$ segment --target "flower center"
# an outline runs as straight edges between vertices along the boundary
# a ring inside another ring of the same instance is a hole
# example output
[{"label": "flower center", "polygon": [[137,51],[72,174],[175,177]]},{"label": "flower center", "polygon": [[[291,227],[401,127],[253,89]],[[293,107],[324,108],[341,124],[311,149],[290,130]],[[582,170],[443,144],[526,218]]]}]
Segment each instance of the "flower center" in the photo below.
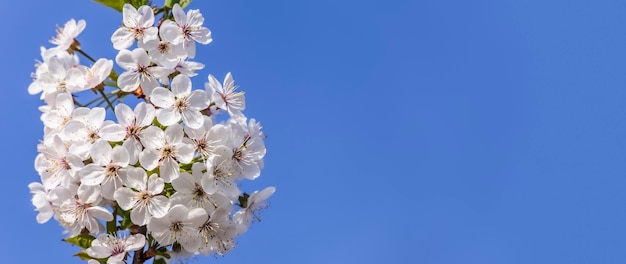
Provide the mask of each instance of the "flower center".
[{"label": "flower center", "polygon": [[170,48],[167,42],[163,42],[163,41],[159,43],[157,47],[157,50],[162,54],[168,53],[170,50]]},{"label": "flower center", "polygon": [[178,232],[182,231],[184,225],[180,222],[175,222],[171,224],[169,228],[170,228],[170,230],[174,232]]},{"label": "flower center", "polygon": [[136,26],[136,27],[132,29],[133,35],[136,39],[141,39],[143,37],[144,33],[144,28],[140,26]]},{"label": "flower center", "polygon": [[182,97],[184,98],[177,98],[174,104],[174,108],[180,112],[181,111],[185,110],[187,108],[188,104],[186,100],[186,98]]},{"label": "flower center", "polygon": [[135,125],[131,125],[126,128],[126,131],[128,138],[134,138],[138,139],[139,133],[141,130],[141,128]]},{"label": "flower center", "polygon": [[92,130],[93,131],[90,131],[88,136],[92,143],[93,143],[100,138],[100,137],[97,132]]},{"label": "flower center", "polygon": [[118,176],[118,170],[121,168],[117,164],[111,163],[106,167],[106,176],[109,176],[114,177]]},{"label": "flower center", "polygon": [[164,147],[162,151],[162,156],[165,158],[169,157],[173,157],[174,155],[174,150],[173,146],[168,145]]}]

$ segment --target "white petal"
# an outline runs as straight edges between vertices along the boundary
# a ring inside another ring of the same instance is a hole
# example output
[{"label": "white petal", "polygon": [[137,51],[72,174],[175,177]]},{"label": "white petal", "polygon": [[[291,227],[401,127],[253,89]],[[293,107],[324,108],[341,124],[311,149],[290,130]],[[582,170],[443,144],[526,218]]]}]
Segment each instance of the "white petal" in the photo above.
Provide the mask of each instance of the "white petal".
[{"label": "white petal", "polygon": [[90,151],[90,155],[96,165],[97,164],[103,166],[109,163],[112,159],[112,148],[108,142],[104,140],[98,140],[93,144],[91,149]]},{"label": "white petal", "polygon": [[143,147],[139,141],[134,138],[130,138],[125,141],[122,145],[127,151],[129,155],[129,164],[135,164],[138,162],[139,154],[140,154]]},{"label": "white petal", "polygon": [[97,206],[91,206],[93,207],[89,207],[87,210],[91,216],[107,221],[109,221],[113,220],[113,215],[107,210],[103,207]]},{"label": "white petal", "polygon": [[160,178],[156,173],[149,176],[147,190],[151,193],[156,195],[162,192],[164,188],[164,182],[162,178]]},{"label": "white petal", "polygon": [[198,129],[202,127],[204,120],[203,116],[200,112],[196,110],[187,109],[182,112],[182,118],[184,123],[189,127],[194,129]]},{"label": "white petal", "polygon": [[145,246],[146,240],[145,236],[141,234],[137,234],[135,235],[129,236],[126,240],[124,248],[127,251],[134,251],[142,248]]},{"label": "white petal", "polygon": [[170,202],[166,197],[162,195],[160,195],[152,197],[150,203],[148,203],[148,211],[155,217],[160,218],[166,215],[170,206]]},{"label": "white petal", "polygon": [[173,144],[177,143],[182,142],[182,141],[184,134],[182,126],[178,125],[173,125],[165,129],[165,139],[168,143]]},{"label": "white petal", "polygon": [[118,121],[120,125],[124,127],[128,127],[129,125],[133,124],[135,117],[135,116],[132,110],[128,105],[121,103],[119,103],[115,108],[115,114]]},{"label": "white petal", "polygon": [[171,85],[172,89],[172,92],[175,97],[180,98],[184,97],[190,94],[191,92],[192,85],[191,81],[189,77],[184,75],[177,75],[172,81]]},{"label": "white petal", "polygon": [[193,39],[199,43],[204,44],[209,44],[211,42],[212,42],[211,32],[208,28],[204,27],[200,28],[201,29],[196,30],[192,36]]},{"label": "white petal", "polygon": [[137,74],[129,71],[128,71],[121,73],[118,78],[117,83],[121,90],[125,92],[131,92],[135,90],[139,87],[140,83],[140,79],[139,79]]},{"label": "white petal", "polygon": [[139,206],[131,210],[130,214],[131,220],[134,224],[139,225],[145,225],[147,224],[149,220],[149,216],[147,208],[144,206]]},{"label": "white petal", "polygon": [[105,175],[104,168],[96,164],[89,164],[82,169],[81,169],[79,173],[81,178],[81,183],[85,185],[91,186],[95,186],[98,185],[104,181]]},{"label": "white petal", "polygon": [[156,114],[155,112],[155,108],[150,104],[146,104],[145,102],[140,102],[135,108],[136,124],[137,126],[144,127],[152,124]]},{"label": "white petal", "polygon": [[167,214],[167,218],[168,218],[170,222],[186,222],[188,218],[188,213],[189,211],[187,207],[183,205],[178,204],[171,207],[170,208]]},{"label": "white petal", "polygon": [[188,220],[194,227],[198,227],[205,223],[208,219],[208,215],[205,209],[201,208],[194,208],[189,211],[189,216]]},{"label": "white petal", "polygon": [[162,125],[169,126],[176,124],[181,120],[181,113],[176,110],[172,108],[162,108],[157,110],[157,119]]},{"label": "white petal", "polygon": [[131,52],[131,56],[132,56],[134,62],[139,65],[146,66],[150,65],[150,59],[147,53],[144,49],[140,48],[136,48]]},{"label": "white petal", "polygon": [[123,147],[121,146],[115,146],[117,147],[113,148],[112,155],[112,162],[116,163],[118,166],[125,167],[127,166],[130,158],[128,151]]},{"label": "white petal", "polygon": [[110,125],[106,125],[100,129],[100,134],[102,139],[113,142],[117,142],[121,141],[125,138],[126,134],[126,132],[124,128],[119,124],[108,124]]},{"label": "white petal", "polygon": [[175,101],[174,95],[168,90],[162,87],[158,87],[154,89],[153,90],[151,94],[151,102],[156,106],[163,108],[170,108],[174,105]]},{"label": "white petal", "polygon": [[276,188],[274,187],[267,187],[257,194],[255,198],[256,201],[262,201],[267,199],[268,198],[275,192]]},{"label": "white petal", "polygon": [[177,162],[174,159],[170,158],[165,158],[162,163],[160,167],[159,165],[159,170],[161,174],[161,178],[166,182],[170,182],[174,179],[178,177],[179,177],[179,166]]},{"label": "white petal", "polygon": [[54,212],[51,207],[47,207],[39,210],[39,214],[36,217],[36,221],[40,224],[41,224],[45,223],[51,219],[54,214]]},{"label": "white petal", "polygon": [[190,163],[193,158],[194,153],[194,149],[193,145],[189,144],[181,143],[176,145],[176,149],[175,156],[176,154],[176,159],[182,163]]},{"label": "white petal", "polygon": [[186,250],[190,252],[194,252],[198,250],[201,245],[201,241],[199,236],[188,236],[181,238],[181,246]]},{"label": "white petal", "polygon": [[120,50],[116,57],[116,63],[126,71],[135,69],[137,67],[137,63],[135,59],[133,57],[131,51],[125,49],[121,50]]},{"label": "white petal", "polygon": [[133,5],[127,3],[123,5],[123,24],[128,27],[134,27],[137,25],[136,22],[136,18],[138,15],[137,9],[135,9]]},{"label": "white petal", "polygon": [[129,168],[128,168],[126,172],[125,183],[127,187],[133,188],[137,190],[145,190],[147,187],[147,180],[148,178],[145,170],[141,168],[131,167]]},{"label": "white petal", "polygon": [[152,27],[154,24],[154,15],[153,11],[151,7],[147,5],[145,5],[138,8],[137,12],[139,16],[139,18],[138,22],[144,27]]},{"label": "white petal", "polygon": [[174,17],[176,22],[180,25],[186,25],[187,23],[187,16],[182,8],[177,4],[175,4],[172,10],[172,13]]},{"label": "white petal", "polygon": [[141,152],[139,156],[139,161],[142,167],[146,169],[148,171],[152,170],[158,166],[158,162],[160,157],[159,153],[155,150],[149,149],[143,149],[145,150]]},{"label": "white petal", "polygon": [[198,110],[202,110],[208,107],[209,105],[208,97],[206,92],[201,90],[194,90],[187,99],[190,105],[190,107],[194,108]]},{"label": "white petal", "polygon": [[[119,189],[114,193],[114,197],[120,207],[125,210],[129,210],[133,208],[136,203],[137,202],[135,198],[137,194],[130,189],[125,187]],[[135,224],[139,224],[137,223],[135,222]]]},{"label": "white petal", "polygon": [[172,180],[172,185],[177,192],[191,193],[194,191],[195,187],[195,181],[192,175],[188,173],[182,172],[184,173],[180,173],[179,177],[176,179]]},{"label": "white petal", "polygon": [[110,248],[103,246],[92,246],[86,250],[86,253],[90,256],[96,258],[105,258],[111,256],[112,252]]},{"label": "white petal", "polygon": [[172,43],[172,44],[177,45],[182,43],[183,39],[183,37],[182,32],[180,28],[176,23],[176,22],[169,20],[165,20],[161,25],[159,32],[162,39]]},{"label": "white petal", "polygon": [[135,39],[132,33],[127,29],[123,27],[120,27],[115,31],[111,37],[111,42],[113,43],[113,47],[117,50],[121,50],[125,49],[129,47],[134,43]]}]

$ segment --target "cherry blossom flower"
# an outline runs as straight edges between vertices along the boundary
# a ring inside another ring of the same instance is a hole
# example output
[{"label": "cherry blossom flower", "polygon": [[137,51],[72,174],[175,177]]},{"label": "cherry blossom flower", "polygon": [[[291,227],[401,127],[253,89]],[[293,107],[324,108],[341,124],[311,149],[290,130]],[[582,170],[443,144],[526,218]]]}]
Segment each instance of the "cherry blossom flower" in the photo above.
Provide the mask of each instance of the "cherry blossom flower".
[{"label": "cherry blossom flower", "polygon": [[56,209],[63,201],[70,198],[70,191],[63,187],[56,187],[50,190],[45,189],[43,185],[37,182],[30,183],[28,186],[32,195],[33,195],[32,202],[38,212],[36,219],[39,224],[47,222],[53,216]]},{"label": "cherry blossom flower", "polygon": [[146,140],[143,141],[145,147],[144,151],[140,153],[139,159],[140,165],[147,170],[151,170],[159,166],[160,177],[165,181],[169,183],[180,175],[179,162],[184,163],[189,163],[193,158],[194,150],[192,145],[183,142],[183,128],[177,124],[170,126],[164,131],[157,127],[148,127],[144,132],[144,136]]},{"label": "cherry blossom flower", "polygon": [[[135,107],[134,112],[128,105],[121,103],[115,107],[115,114],[120,126],[126,131],[125,139],[123,145],[127,150],[129,154],[129,164],[134,164],[138,162],[139,154],[143,149],[143,145],[141,143],[144,129],[151,125],[156,115],[154,107],[150,104],[144,102],[140,102]],[[104,131],[107,128],[103,128]]]},{"label": "cherry blossom flower", "polygon": [[85,185],[94,186],[101,186],[102,197],[113,200],[114,191],[123,186],[123,180],[126,176],[126,167],[128,166],[129,156],[128,151],[122,146],[111,147],[109,143],[105,141],[99,141],[93,145],[90,151],[90,155],[93,161],[80,170],[79,174],[81,178],[81,183]]},{"label": "cherry blossom flower", "polygon": [[131,46],[135,40],[140,40],[144,42],[157,39],[158,29],[154,25],[154,14],[151,8],[146,5],[142,6],[138,9],[136,9],[130,4],[124,4],[123,9],[123,26],[116,30],[112,35],[111,40],[115,49],[122,50]]},{"label": "cherry blossom flower", "polygon": [[148,229],[153,231],[152,232],[153,237],[162,245],[168,245],[177,242],[181,244],[184,249],[190,252],[193,252],[200,248],[202,242],[200,234],[197,228],[203,225],[207,221],[208,217],[207,212],[201,208],[196,208],[190,209],[183,205],[179,204],[171,207],[166,215],[161,218],[155,218],[148,223]]},{"label": "cherry blossom flower", "polygon": [[234,81],[230,72],[225,77],[223,85],[212,75],[209,75],[208,79],[209,81],[205,86],[207,94],[211,95],[213,103],[215,101],[216,106],[227,111],[231,117],[243,117],[242,111],[245,109],[245,99],[244,92],[236,92],[237,86],[234,85]]},{"label": "cherry blossom flower", "polygon": [[117,83],[121,90],[125,92],[131,92],[140,87],[146,96],[150,96],[153,89],[159,86],[157,79],[166,77],[174,71],[165,67],[152,65],[149,57],[145,50],[141,48],[137,48],[132,51],[126,50],[121,50],[116,57],[117,64],[125,70],[118,78]]},{"label": "cherry blossom flower", "polygon": [[63,28],[57,26],[57,35],[49,41],[49,42],[58,46],[47,50],[46,56],[53,56],[61,52],[68,50],[75,42],[75,38],[85,29],[86,25],[85,20],[79,20],[77,23],[74,19],[70,19],[70,20],[66,22]]},{"label": "cherry blossom flower", "polygon": [[[169,263],[182,261],[199,254],[224,254],[235,247],[235,239],[248,230],[251,223],[258,219],[259,211],[268,206],[267,200],[275,191],[274,186],[249,194],[243,191],[243,181],[259,178],[266,152],[261,123],[244,115],[245,105],[244,92],[238,91],[231,74],[227,74],[222,84],[210,74],[203,90],[193,90],[191,80],[205,64],[187,60],[195,56],[196,42],[207,44],[212,41],[211,32],[203,25],[204,19],[198,10],[184,11],[178,3],[172,9],[125,4],[122,9],[122,26],[111,35],[113,47],[119,51],[114,60],[122,70],[119,75],[113,70],[113,61],[107,58],[93,59],[86,53],[94,47],[80,48],[76,38],[85,28],[85,21],[69,20],[51,41],[54,47],[40,47],[41,61],[37,61],[28,93],[39,96],[43,103],[39,108],[43,125],[43,140],[38,144],[34,167],[41,181],[28,184],[38,224],[54,219],[60,223],[69,237],[65,241],[78,244],[84,249],[80,255],[91,263],[126,263],[129,254],[141,254],[142,259],[172,257],[164,261]],[[94,99],[81,95],[90,89],[104,97]],[[89,59],[94,65],[82,65],[79,56]],[[155,13],[164,14],[156,28]],[[107,108],[114,110],[115,117],[107,117]],[[95,237],[90,246],[80,242]],[[126,97],[134,94],[140,101]]]},{"label": "cherry blossom flower", "polygon": [[172,11],[176,22],[169,20],[164,21],[160,28],[160,34],[162,38],[175,44],[183,43],[184,47],[187,51],[190,58],[195,57],[195,41],[196,41],[202,44],[209,44],[212,40],[210,30],[202,25],[204,21],[202,14],[197,10],[189,10],[186,14],[178,4],[175,4]]},{"label": "cherry blossom flower", "polygon": [[146,241],[144,234],[137,234],[126,237],[122,237],[117,235],[107,234],[102,234],[92,241],[91,246],[85,252],[90,256],[96,258],[107,258],[107,264],[125,264],[124,258],[126,257],[127,253],[144,248]]},{"label": "cherry blossom flower", "polygon": [[98,188],[94,186],[80,185],[77,190],[77,194],[72,198],[66,200],[59,206],[59,219],[63,225],[68,230],[71,235],[78,235],[84,227],[92,234],[97,234],[103,231],[103,224],[96,219],[107,221],[113,220],[113,215],[105,208],[99,205],[98,205],[102,198],[101,194]]},{"label": "cherry blossom flower", "polygon": [[159,194],[164,190],[164,181],[155,174],[152,174],[148,179],[146,172],[140,168],[130,168],[126,181],[127,187],[122,187],[115,192],[114,196],[120,207],[125,210],[131,210],[131,221],[138,225],[144,225],[149,222],[150,216],[157,217],[164,217],[170,206],[170,201],[164,196]]},{"label": "cherry blossom flower", "polygon": [[259,192],[256,191],[250,195],[247,199],[247,204],[242,205],[244,208],[236,212],[233,217],[234,221],[238,224],[238,232],[242,233],[246,231],[253,220],[258,220],[260,219],[258,215],[259,211],[265,209],[268,205],[265,200],[266,200],[276,191],[275,187],[268,187]]},{"label": "cherry blossom flower", "polygon": [[194,163],[192,167],[192,174],[184,172],[180,174],[180,176],[172,181],[172,186],[176,191],[171,198],[172,204],[182,204],[191,208],[199,207],[204,209],[209,213],[214,211],[218,207],[222,205],[229,205],[230,199],[219,194],[210,193],[203,188],[200,181],[205,177],[204,172],[206,170],[206,166],[201,163]]},{"label": "cherry blossom flower", "polygon": [[236,235],[236,229],[231,221],[229,216],[230,212],[230,206],[224,206],[218,208],[210,215],[209,219],[198,228],[202,237],[204,238],[204,243],[199,250],[201,254],[209,255],[215,253],[222,255],[224,254],[234,247],[234,238]]},{"label": "cherry blossom flower", "polygon": [[145,49],[150,57],[151,60],[160,66],[171,68],[176,67],[178,60],[187,58],[187,53],[184,49],[182,44],[175,45],[168,41],[155,39],[143,43],[139,43],[138,47]]},{"label": "cherry blossom flower", "polygon": [[160,123],[167,126],[172,125],[178,122],[182,119],[184,124],[192,128],[200,128],[204,120],[200,111],[208,107],[208,101],[206,93],[201,90],[190,91],[192,84],[190,78],[184,75],[179,75],[173,78],[171,85],[173,91],[160,87],[155,88],[151,96],[151,99],[154,105],[161,109],[157,109],[157,118]]}]

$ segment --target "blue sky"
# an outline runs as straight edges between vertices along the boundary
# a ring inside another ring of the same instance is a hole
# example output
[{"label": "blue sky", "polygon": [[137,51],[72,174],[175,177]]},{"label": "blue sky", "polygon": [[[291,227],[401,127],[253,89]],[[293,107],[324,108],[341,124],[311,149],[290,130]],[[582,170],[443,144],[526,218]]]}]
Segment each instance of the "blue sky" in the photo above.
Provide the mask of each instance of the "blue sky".
[{"label": "blue sky", "polygon": [[[207,65],[193,81],[200,88],[209,73],[221,78],[230,71],[247,96],[247,115],[261,121],[268,136],[266,166],[257,182],[244,184],[250,190],[272,185],[278,187],[270,208],[263,212],[262,220],[240,239],[237,248],[223,258],[202,258],[198,263],[621,263],[626,259],[626,1],[511,1],[503,0],[451,1],[195,1],[189,7],[201,10],[215,40],[209,46],[199,46],[197,60]],[[4,148],[0,154],[5,182],[2,191],[6,200],[2,220],[4,238],[0,240],[0,253],[5,263],[81,262],[70,255],[78,250],[60,241],[62,229],[55,221],[37,225],[27,185],[39,179],[33,167],[37,141],[42,137],[38,97],[28,95],[27,89],[39,50],[54,34],[55,26],[73,18],[87,20],[87,28],[78,39],[94,56],[114,59],[115,53],[108,38],[121,22],[120,14],[89,1],[28,1],[28,6],[12,1],[0,0],[4,8],[0,67],[5,95],[0,97],[0,118]]]}]

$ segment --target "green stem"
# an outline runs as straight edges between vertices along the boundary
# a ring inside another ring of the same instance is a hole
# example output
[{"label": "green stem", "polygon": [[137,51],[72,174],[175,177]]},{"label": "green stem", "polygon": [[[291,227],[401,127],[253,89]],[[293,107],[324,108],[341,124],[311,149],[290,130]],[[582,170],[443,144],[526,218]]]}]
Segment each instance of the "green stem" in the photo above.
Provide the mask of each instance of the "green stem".
[{"label": "green stem", "polygon": [[93,62],[95,62],[97,61],[90,56],[80,49],[76,49],[75,51],[79,53],[88,59]]},{"label": "green stem", "polygon": [[112,216],[113,214],[113,220],[109,221],[106,223],[107,233],[112,234],[110,233],[115,233],[117,230],[116,217],[117,219],[117,205],[113,205],[113,211]]},{"label": "green stem", "polygon": [[104,82],[104,85],[107,86],[116,88],[120,88],[116,85],[118,84],[114,82]]},{"label": "green stem", "polygon": [[114,109],[113,105],[107,96],[107,94],[105,94],[103,90],[98,90],[106,102],[107,102],[109,108]]},{"label": "green stem", "polygon": [[96,98],[89,102],[84,105],[85,107],[86,105],[86,107],[91,105],[92,104],[97,102],[101,100],[103,100],[103,98],[99,97],[97,98]]},{"label": "green stem", "polygon": [[73,97],[72,96],[74,104],[79,107],[83,107],[85,106],[81,104],[75,99],[77,98]]}]

